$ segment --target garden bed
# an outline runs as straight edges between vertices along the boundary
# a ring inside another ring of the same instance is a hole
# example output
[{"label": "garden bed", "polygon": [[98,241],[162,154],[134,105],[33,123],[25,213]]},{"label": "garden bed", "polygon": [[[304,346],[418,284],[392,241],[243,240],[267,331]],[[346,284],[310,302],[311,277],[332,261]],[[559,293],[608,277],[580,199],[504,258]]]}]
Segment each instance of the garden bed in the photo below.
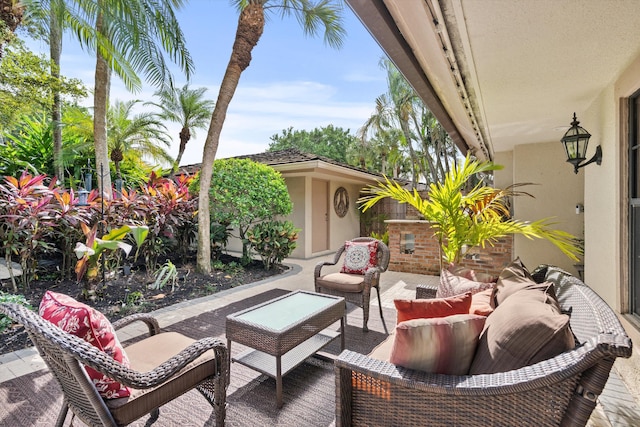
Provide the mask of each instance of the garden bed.
[{"label": "garden bed", "polygon": [[[220,268],[213,271],[211,275],[198,274],[195,270],[195,258],[190,258],[187,263],[180,265],[176,262],[178,277],[173,291],[170,283],[158,290],[150,289],[149,285],[154,282],[154,277],[147,274],[143,267],[133,270],[127,276],[120,273],[108,278],[105,285],[100,285],[97,301],[82,301],[103,313],[112,321],[133,313],[149,312],[184,301],[212,294],[283,273],[287,267],[276,266],[266,271],[261,261],[255,261],[244,267],[240,267],[239,259],[228,255],[222,255],[218,264]],[[20,291],[34,308],[37,308],[44,293],[48,290],[69,295],[81,299],[81,286],[75,279],[59,280],[56,264],[53,263],[39,271],[39,278],[31,282],[29,289]],[[0,333],[0,355],[31,346],[31,343],[20,325]],[[3,292],[11,292],[11,285],[9,280],[1,282]]]}]

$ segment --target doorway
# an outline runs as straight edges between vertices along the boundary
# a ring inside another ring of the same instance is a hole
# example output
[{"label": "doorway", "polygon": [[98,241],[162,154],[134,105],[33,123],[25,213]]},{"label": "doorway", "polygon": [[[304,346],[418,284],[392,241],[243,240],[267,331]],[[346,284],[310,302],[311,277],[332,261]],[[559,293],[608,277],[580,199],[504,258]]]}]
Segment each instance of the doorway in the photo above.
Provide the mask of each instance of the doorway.
[{"label": "doorway", "polygon": [[317,253],[329,249],[329,182],[317,179],[312,179],[312,249],[312,253]]}]

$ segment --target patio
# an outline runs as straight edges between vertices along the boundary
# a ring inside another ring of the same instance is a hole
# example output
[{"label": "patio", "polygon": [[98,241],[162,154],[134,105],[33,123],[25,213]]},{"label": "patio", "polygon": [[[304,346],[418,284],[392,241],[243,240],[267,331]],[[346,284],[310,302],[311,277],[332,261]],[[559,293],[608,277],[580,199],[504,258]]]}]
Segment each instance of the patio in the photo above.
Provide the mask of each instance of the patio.
[{"label": "patio", "polygon": [[[333,425],[335,405],[334,396],[335,384],[332,363],[310,358],[284,378],[284,406],[280,411],[275,408],[275,381],[239,364],[233,364],[231,368],[231,383],[228,390],[227,426],[262,425],[309,425],[326,426]],[[194,301],[173,306],[156,312],[162,329],[179,331],[194,338],[213,336],[224,338],[224,321],[228,314],[297,289],[313,290],[313,268],[323,257],[310,260],[293,260],[292,271],[275,279],[243,286]],[[34,350],[29,349],[0,357],[0,425],[30,425],[47,422],[56,417],[61,400],[57,386]],[[637,396],[631,395],[618,375],[613,372],[590,420],[589,426],[630,426],[640,424],[640,413]],[[155,425],[211,425],[211,408],[197,392],[191,392],[161,409],[161,417]],[[386,271],[381,277],[382,303],[387,327],[391,328],[395,321],[393,298],[414,298],[416,283],[437,283],[438,277]],[[370,332],[366,334],[361,331],[362,310],[349,305],[346,332],[346,348],[366,354],[386,337],[384,328],[376,310],[372,310],[369,324]],[[123,341],[134,338],[144,330],[129,327],[119,335]],[[244,351],[244,346],[233,345],[232,354]],[[332,353],[339,353],[338,342],[327,349]],[[145,425],[146,418],[133,425]],[[190,410],[184,411],[186,405]]]}]

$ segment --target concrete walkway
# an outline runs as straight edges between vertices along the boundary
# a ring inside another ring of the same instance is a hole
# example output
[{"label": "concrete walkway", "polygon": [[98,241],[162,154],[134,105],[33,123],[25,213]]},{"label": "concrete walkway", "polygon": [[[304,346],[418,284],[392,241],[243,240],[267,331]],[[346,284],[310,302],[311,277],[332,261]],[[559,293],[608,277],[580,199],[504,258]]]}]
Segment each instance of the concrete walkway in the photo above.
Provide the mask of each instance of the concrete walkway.
[{"label": "concrete walkway", "polygon": [[[320,261],[333,259],[333,254],[308,260],[289,260],[290,271],[282,275],[221,292],[195,300],[188,301],[158,310],[153,313],[162,328],[198,315],[206,311],[211,311],[254,295],[273,289],[296,290],[300,289],[314,291],[313,278],[315,265]],[[614,369],[596,408],[588,424],[591,427],[613,427],[636,426],[640,425],[640,398],[632,396],[616,371],[614,364]],[[415,298],[416,285],[422,283],[438,285],[439,277],[388,271],[381,275],[381,290],[383,307],[393,308],[393,300],[399,298]],[[42,369],[47,369],[34,347],[0,356],[0,383]],[[118,335],[122,341],[147,333],[146,326],[135,324],[119,330]],[[396,319],[384,319],[390,329]],[[372,305],[377,305],[377,298],[373,290],[372,295]],[[371,316],[378,316],[378,309],[371,309]]]}]

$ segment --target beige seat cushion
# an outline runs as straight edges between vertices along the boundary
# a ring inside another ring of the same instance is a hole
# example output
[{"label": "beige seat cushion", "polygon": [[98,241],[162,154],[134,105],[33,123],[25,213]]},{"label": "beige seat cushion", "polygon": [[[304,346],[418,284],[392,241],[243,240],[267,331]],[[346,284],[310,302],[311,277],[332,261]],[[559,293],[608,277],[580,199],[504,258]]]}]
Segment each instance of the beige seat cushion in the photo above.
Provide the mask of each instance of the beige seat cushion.
[{"label": "beige seat cushion", "polygon": [[317,279],[317,284],[324,288],[340,290],[344,292],[352,292],[357,293],[363,290],[364,279],[363,275],[340,273],[331,273]]},{"label": "beige seat cushion", "polygon": [[392,332],[387,338],[387,339],[374,348],[368,356],[375,359],[388,362],[390,357],[394,341],[394,333]]},{"label": "beige seat cushion", "polygon": [[[209,351],[188,365],[171,379],[158,387],[149,389],[136,389],[130,388],[131,393],[130,397],[105,401],[118,425],[128,424],[178,396],[192,389],[206,377],[213,375],[216,371],[215,356],[213,351]],[[196,341],[176,332],[166,332],[145,339],[125,348],[131,364],[131,368],[140,372],[147,372],[155,368]]]}]

